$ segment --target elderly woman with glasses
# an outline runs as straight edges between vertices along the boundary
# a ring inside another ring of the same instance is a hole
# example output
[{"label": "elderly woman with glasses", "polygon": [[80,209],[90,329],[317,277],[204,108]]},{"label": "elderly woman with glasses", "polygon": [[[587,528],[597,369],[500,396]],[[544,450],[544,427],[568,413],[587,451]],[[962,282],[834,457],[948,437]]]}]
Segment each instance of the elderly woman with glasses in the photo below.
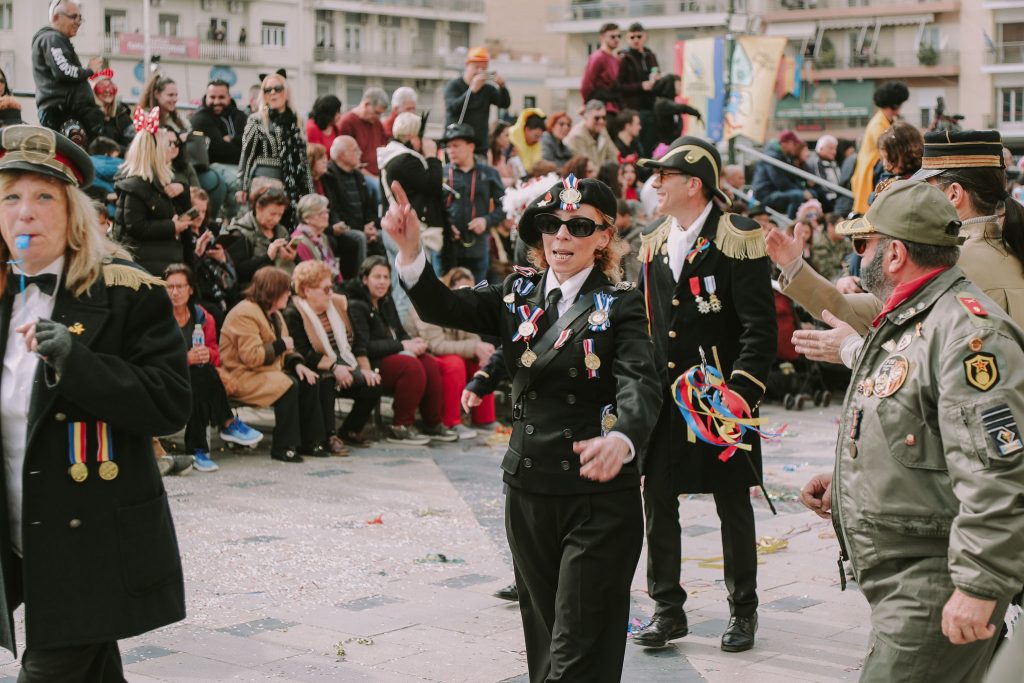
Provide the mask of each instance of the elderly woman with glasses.
[{"label": "elderly woman with glasses", "polygon": [[328,228],[330,215],[328,198],[318,194],[309,194],[299,200],[297,210],[299,224],[290,237],[295,244],[297,262],[314,260],[324,263],[332,274],[332,283],[339,286],[342,279],[338,260],[334,255],[330,242],[325,233]]},{"label": "elderly woman with glasses", "polygon": [[395,267],[423,321],[501,338],[506,368],[512,378],[513,432],[501,465],[507,489],[505,519],[519,593],[531,681],[560,680],[620,681],[625,644],[622,625],[628,621],[630,585],[642,546],[643,524],[637,454],[654,428],[661,398],[642,298],[631,283],[619,283],[621,258],[625,249],[614,231],[615,197],[607,186],[596,180],[569,177],[556,183],[527,208],[519,224],[520,238],[530,245],[530,259],[540,270],[522,268],[499,284],[456,290],[445,287],[427,264],[420,246],[420,223],[397,184],[391,189],[399,200],[390,208],[383,225],[400,250]]}]

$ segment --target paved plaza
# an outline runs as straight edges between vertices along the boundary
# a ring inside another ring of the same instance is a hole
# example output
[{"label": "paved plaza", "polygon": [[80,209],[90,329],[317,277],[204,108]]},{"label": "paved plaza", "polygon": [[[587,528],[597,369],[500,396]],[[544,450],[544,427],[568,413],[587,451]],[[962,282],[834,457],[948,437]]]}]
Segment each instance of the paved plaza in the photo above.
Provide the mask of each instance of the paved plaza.
[{"label": "paved plaza", "polygon": [[[503,496],[498,464],[503,451],[479,439],[438,447],[377,447],[346,458],[310,459],[299,465],[271,462],[266,450],[215,452],[221,471],[166,479],[185,569],[188,609],[187,621],[120,643],[129,681],[526,681],[527,666],[517,606],[490,596],[513,579],[503,528]],[[788,412],[771,405],[764,411],[772,427],[788,423],[784,436],[764,448],[766,477],[780,514],[773,517],[762,499],[754,500],[762,549],[759,568],[760,624],[756,649],[742,654],[723,654],[718,643],[728,617],[717,520],[711,496],[682,497],[681,508],[684,538],[682,569],[691,634],[658,651],[628,645],[623,681],[740,681],[744,682],[855,681],[867,640],[868,607],[855,585],[840,593],[837,566],[838,549],[831,526],[803,509],[793,495],[812,474],[830,468],[839,408]],[[647,597],[643,556],[633,582],[632,628],[652,614],[653,602]],[[0,681],[15,681],[18,665],[7,655],[0,666]],[[243,414],[258,426],[269,415]],[[23,623],[18,623],[19,644],[24,642]]]}]

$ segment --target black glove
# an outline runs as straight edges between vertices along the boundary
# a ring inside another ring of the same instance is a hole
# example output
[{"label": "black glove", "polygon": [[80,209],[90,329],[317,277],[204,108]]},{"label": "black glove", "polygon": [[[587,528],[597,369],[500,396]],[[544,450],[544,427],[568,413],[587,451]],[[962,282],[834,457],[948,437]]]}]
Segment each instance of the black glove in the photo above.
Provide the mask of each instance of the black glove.
[{"label": "black glove", "polygon": [[48,319],[39,319],[36,324],[37,353],[59,374],[62,372],[72,349],[72,337],[67,327],[61,324]]}]

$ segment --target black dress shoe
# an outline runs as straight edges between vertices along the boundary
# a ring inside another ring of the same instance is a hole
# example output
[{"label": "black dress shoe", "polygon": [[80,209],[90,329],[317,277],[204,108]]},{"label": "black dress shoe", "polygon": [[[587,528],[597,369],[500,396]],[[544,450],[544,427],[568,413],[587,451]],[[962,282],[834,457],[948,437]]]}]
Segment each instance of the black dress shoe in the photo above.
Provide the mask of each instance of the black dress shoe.
[{"label": "black dress shoe", "polygon": [[312,446],[300,446],[299,450],[299,454],[314,457],[321,457],[323,458],[330,457],[330,453],[321,445],[316,445]]},{"label": "black dress shoe", "polygon": [[507,601],[518,602],[519,596],[517,588],[515,584],[511,584],[498,590],[493,593],[493,596]]},{"label": "black dress shoe", "polygon": [[758,620],[756,613],[748,617],[735,616],[730,619],[728,626],[721,639],[721,650],[728,652],[741,652],[749,650],[754,646]]},{"label": "black dress shoe", "polygon": [[284,462],[295,463],[302,463],[304,459],[293,450],[290,449],[282,452],[272,452],[271,457],[272,459]]},{"label": "black dress shoe", "polygon": [[645,647],[664,647],[669,641],[683,637],[688,634],[688,623],[685,613],[681,613],[677,616],[661,615],[655,615],[648,624],[641,628],[633,637],[633,643]]}]

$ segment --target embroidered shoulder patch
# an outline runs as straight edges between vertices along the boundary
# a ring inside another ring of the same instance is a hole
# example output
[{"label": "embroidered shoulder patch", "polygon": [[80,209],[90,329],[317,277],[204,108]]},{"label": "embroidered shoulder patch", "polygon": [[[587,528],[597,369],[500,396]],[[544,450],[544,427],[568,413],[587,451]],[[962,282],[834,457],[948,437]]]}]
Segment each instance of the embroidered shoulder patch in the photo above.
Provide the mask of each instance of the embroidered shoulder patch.
[{"label": "embroidered shoulder patch", "polygon": [[988,313],[981,303],[977,299],[970,297],[964,297],[962,296],[957,298],[968,312],[975,316],[984,317],[988,316]]},{"label": "embroidered shoulder patch", "polygon": [[999,382],[999,372],[995,356],[990,353],[979,352],[971,355],[964,359],[964,365],[967,383],[982,392],[987,392]]},{"label": "embroidered shoulder patch", "polygon": [[630,291],[636,288],[636,283],[629,281],[625,280],[619,282],[615,284],[614,289],[616,291]]},{"label": "embroidered shoulder patch", "polygon": [[981,415],[984,428],[992,439],[998,452],[1004,456],[1009,456],[1024,450],[1024,443],[1021,438],[1021,432],[1011,411],[1007,404],[1000,404],[983,411]]}]

